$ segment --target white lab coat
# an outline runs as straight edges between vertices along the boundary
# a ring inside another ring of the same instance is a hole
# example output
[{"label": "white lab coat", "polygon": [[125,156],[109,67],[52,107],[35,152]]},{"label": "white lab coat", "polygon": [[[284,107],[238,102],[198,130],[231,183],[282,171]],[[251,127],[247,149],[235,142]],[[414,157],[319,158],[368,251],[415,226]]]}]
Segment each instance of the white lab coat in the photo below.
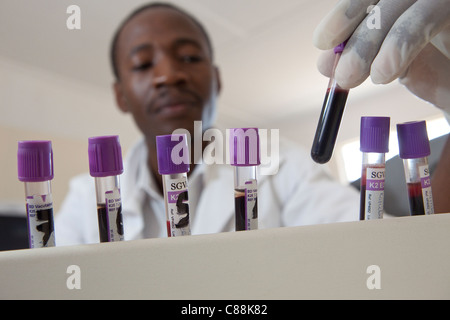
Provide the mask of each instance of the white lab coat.
[{"label": "white lab coat", "polygon": [[[279,169],[276,175],[258,175],[258,221],[260,229],[287,226],[294,226],[359,220],[359,193],[352,187],[346,187],[335,181],[326,173],[321,165],[315,164],[304,150],[288,145],[281,144]],[[130,240],[154,237],[166,237],[166,222],[163,197],[158,191],[147,167],[147,149],[142,139],[129,153],[125,161],[123,174],[121,180],[122,206],[125,240]],[[234,231],[234,168],[228,164],[217,164],[213,165],[199,164],[188,178],[191,234],[201,234]],[[57,245],[66,245],[99,242],[94,179],[87,174],[75,178],[71,181],[69,193],[56,217],[55,231]]]}]

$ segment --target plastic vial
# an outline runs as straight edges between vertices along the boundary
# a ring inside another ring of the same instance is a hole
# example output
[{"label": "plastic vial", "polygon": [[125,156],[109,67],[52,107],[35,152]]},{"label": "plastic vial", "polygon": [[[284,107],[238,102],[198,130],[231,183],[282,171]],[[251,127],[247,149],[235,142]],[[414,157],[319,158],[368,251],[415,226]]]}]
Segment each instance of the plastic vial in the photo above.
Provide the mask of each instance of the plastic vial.
[{"label": "plastic vial", "polygon": [[235,231],[250,230],[258,230],[258,224],[257,186],[257,166],[260,165],[260,157],[259,136],[257,128],[236,128],[230,130],[229,140],[230,146],[230,162],[234,169],[234,188],[235,210]]},{"label": "plastic vial", "polygon": [[90,174],[95,180],[100,243],[101,242],[115,242],[124,240],[124,230],[122,212],[122,207],[120,185],[120,176],[123,172],[122,152],[118,136],[100,136],[98,137],[92,137],[88,139],[89,143],[88,148]]},{"label": "plastic vial", "polygon": [[335,80],[335,70],[345,46],[346,42],[334,47],[335,59],[334,64],[323,104],[311,150],[311,156],[314,161],[321,164],[328,162],[331,158],[338,133],[349,91],[340,87]]},{"label": "plastic vial", "polygon": [[51,247],[55,246],[54,222],[53,217],[53,205],[51,185],[51,181],[54,175],[53,168],[53,154],[51,141],[20,141],[18,144],[18,152],[17,156],[18,166],[18,179],[24,183],[25,188],[26,206],[28,226],[28,231],[29,247],[34,248]]},{"label": "plastic vial", "polygon": [[361,197],[360,206],[360,220],[383,219],[384,201],[385,165],[385,155],[389,150],[389,143],[390,121],[390,117],[361,117],[360,140],[360,149],[362,153]]},{"label": "plastic vial", "polygon": [[431,178],[428,163],[428,157],[430,154],[430,146],[425,121],[415,121],[397,125],[398,139],[399,145],[400,157],[403,161],[411,215],[428,215],[434,213],[434,209],[431,185]]},{"label": "plastic vial", "polygon": [[189,209],[188,186],[187,174],[190,169],[190,161],[187,137],[185,134],[175,134],[171,135],[156,136],[157,148],[158,170],[162,177],[166,214],[166,224],[168,237],[185,236],[191,234],[190,227],[190,214]]}]

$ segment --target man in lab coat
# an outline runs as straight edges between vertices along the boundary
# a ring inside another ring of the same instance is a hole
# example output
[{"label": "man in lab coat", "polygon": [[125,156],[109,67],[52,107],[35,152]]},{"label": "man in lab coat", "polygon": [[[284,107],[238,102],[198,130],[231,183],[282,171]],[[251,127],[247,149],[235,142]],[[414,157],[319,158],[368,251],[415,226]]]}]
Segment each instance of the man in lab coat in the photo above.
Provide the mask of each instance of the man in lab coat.
[{"label": "man in lab coat", "polygon": [[[213,51],[208,35],[200,23],[186,12],[166,4],[153,4],[139,9],[130,15],[120,27],[113,41],[111,56],[115,76],[114,91],[118,107],[124,112],[132,115],[143,137],[130,151],[126,158],[121,183],[125,240],[167,236],[164,203],[161,177],[158,172],[155,139],[157,135],[170,134],[179,128],[187,129],[193,138],[196,121],[202,121],[203,131],[212,127],[216,110],[216,101],[221,87],[219,71],[213,60]],[[279,156],[274,174],[267,173],[258,177],[258,204],[259,228],[266,228],[357,220],[359,212],[359,195],[353,188],[342,186],[328,175],[323,168],[311,161],[309,152],[281,143]],[[191,230],[192,234],[216,233],[235,230],[234,203],[233,193],[234,183],[233,168],[227,164],[206,164],[192,158],[188,181]],[[56,219],[56,245],[63,245],[99,242],[94,181],[88,174],[72,179],[69,192]]]}]

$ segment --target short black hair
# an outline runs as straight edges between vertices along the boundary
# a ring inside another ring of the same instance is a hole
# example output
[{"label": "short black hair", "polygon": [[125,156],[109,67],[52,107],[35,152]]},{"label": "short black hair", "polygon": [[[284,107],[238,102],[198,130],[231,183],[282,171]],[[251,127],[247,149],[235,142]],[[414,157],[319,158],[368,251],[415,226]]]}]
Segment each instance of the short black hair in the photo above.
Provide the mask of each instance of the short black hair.
[{"label": "short black hair", "polygon": [[196,26],[198,26],[201,32],[204,36],[212,59],[213,55],[213,50],[211,41],[209,36],[206,30],[202,24],[193,16],[184,10],[172,4],[159,2],[153,2],[144,5],[136,9],[125,18],[119,26],[113,36],[110,49],[110,57],[113,74],[116,80],[119,80],[119,75],[116,58],[117,60],[117,44],[120,33],[124,27],[126,23],[130,21],[134,17],[140,13],[148,9],[157,8],[167,8],[172,9],[186,16],[193,21]]}]

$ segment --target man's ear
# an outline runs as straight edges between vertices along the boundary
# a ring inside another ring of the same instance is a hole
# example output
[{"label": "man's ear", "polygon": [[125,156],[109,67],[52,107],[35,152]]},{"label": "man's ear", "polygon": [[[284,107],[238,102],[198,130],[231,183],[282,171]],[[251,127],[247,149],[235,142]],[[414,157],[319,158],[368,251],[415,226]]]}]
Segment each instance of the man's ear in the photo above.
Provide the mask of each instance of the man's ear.
[{"label": "man's ear", "polygon": [[216,79],[216,89],[217,94],[220,94],[221,90],[221,80],[219,68],[216,66],[214,66],[214,70]]},{"label": "man's ear", "polygon": [[125,96],[123,93],[122,87],[120,82],[119,81],[115,81],[113,85],[113,91],[114,89],[116,103],[119,109],[123,112],[129,112],[129,109],[126,97]]}]

